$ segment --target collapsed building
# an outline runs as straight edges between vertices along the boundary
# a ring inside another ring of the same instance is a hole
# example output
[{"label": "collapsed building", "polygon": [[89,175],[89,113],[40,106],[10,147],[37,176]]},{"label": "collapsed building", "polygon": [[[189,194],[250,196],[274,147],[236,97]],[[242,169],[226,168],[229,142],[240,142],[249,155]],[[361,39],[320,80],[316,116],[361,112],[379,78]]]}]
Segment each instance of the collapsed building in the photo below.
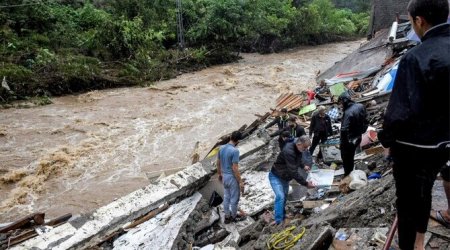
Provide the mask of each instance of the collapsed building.
[{"label": "collapsed building", "polygon": [[[318,89],[299,94],[289,93],[281,95],[276,101],[276,108],[259,117],[252,124],[239,128],[245,137],[238,147],[240,151],[240,170],[245,181],[246,190],[239,203],[239,207],[247,214],[246,220],[230,224],[224,224],[224,216],[220,205],[210,198],[214,192],[222,193],[220,183],[217,178],[215,165],[217,148],[228,141],[227,134],[215,144],[205,158],[172,175],[156,179],[149,185],[140,189],[90,213],[73,217],[65,216],[53,221],[44,221],[44,214],[34,214],[0,228],[0,249],[210,249],[382,249],[394,234],[396,230],[391,230],[395,215],[395,190],[392,174],[392,167],[376,137],[376,131],[382,124],[382,118],[393,86],[398,63],[404,53],[417,43],[410,38],[410,25],[406,23],[395,23],[392,28],[378,32],[371,41],[364,44],[355,52],[320,75],[317,80],[321,83]],[[339,149],[339,116],[334,117],[334,136],[320,146],[324,155],[324,162],[314,166],[309,178],[315,178],[320,184],[318,188],[308,191],[293,183],[287,206],[289,221],[287,227],[270,226],[274,196],[267,176],[279,150],[276,139],[270,138],[267,131],[259,129],[282,107],[287,108],[303,127],[308,127],[311,116],[318,105],[323,105],[329,111],[339,111],[334,98],[344,91],[348,91],[355,101],[366,105],[371,126],[364,135],[360,153],[355,156],[355,169],[363,172],[359,185],[352,185],[353,178],[343,179]],[[430,220],[427,237],[427,249],[448,249],[450,245],[450,231],[434,221]],[[442,209],[444,196],[441,183],[437,181],[435,187],[435,199],[432,205]],[[395,250],[396,241],[394,236],[391,245]]]}]

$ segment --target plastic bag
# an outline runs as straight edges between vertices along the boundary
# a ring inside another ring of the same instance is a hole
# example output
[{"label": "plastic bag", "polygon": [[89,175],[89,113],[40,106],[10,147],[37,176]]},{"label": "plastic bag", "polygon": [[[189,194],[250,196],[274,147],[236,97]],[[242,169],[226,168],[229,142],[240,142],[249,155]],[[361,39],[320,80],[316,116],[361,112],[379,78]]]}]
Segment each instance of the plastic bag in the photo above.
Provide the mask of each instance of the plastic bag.
[{"label": "plastic bag", "polygon": [[365,172],[361,170],[355,170],[350,173],[350,175],[351,181],[349,185],[350,188],[354,190],[357,190],[367,185],[368,181],[367,177]]}]

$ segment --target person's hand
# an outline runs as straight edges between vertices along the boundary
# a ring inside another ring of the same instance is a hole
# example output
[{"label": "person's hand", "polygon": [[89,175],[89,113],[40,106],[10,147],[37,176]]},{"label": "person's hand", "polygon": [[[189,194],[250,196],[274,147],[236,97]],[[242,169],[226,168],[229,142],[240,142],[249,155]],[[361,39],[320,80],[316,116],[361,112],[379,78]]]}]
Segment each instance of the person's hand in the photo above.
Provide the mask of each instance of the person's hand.
[{"label": "person's hand", "polygon": [[219,174],[218,177],[218,179],[221,183],[223,180],[223,179],[222,175]]},{"label": "person's hand", "polygon": [[310,189],[317,187],[316,186],[313,182],[309,181],[308,180],[306,187]]},{"label": "person's hand", "polygon": [[243,194],[245,190],[244,182],[241,181],[239,185],[241,194]]},{"label": "person's hand", "polygon": [[311,167],[306,165],[305,164],[304,169],[307,173],[308,172],[311,170]]}]

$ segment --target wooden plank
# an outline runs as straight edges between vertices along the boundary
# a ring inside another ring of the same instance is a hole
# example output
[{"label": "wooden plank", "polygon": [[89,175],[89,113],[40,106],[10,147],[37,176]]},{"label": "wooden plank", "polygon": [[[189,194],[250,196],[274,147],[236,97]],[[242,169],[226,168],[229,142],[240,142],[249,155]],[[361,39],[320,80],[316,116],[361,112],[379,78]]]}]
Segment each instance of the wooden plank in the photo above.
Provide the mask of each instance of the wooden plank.
[{"label": "wooden plank", "polygon": [[303,99],[299,99],[298,102],[295,103],[290,106],[291,111],[293,109],[299,108],[303,105],[304,101]]},{"label": "wooden plank", "polygon": [[[36,229],[29,229],[24,231],[18,235],[9,237],[7,243],[9,246],[13,246],[29,239],[36,237],[39,234],[34,230]],[[51,220],[44,224],[44,225],[56,227],[66,222],[73,216],[69,213]],[[39,213],[37,220],[40,222],[41,215]]]},{"label": "wooden plank", "polygon": [[45,213],[33,213],[33,214],[23,217],[15,222],[12,223],[4,227],[0,228],[0,233],[5,233],[11,230],[19,229],[20,228],[24,226],[28,223],[34,220],[35,224],[40,225],[44,224]]},{"label": "wooden plank", "polygon": [[292,94],[289,98],[286,99],[282,102],[277,105],[278,110],[279,109],[282,108],[286,106],[286,104],[290,102],[296,98],[296,96]]},{"label": "wooden plank", "polygon": [[166,203],[164,205],[154,210],[153,210],[146,215],[136,220],[132,223],[123,228],[126,229],[124,230],[129,229],[135,227],[138,225],[143,223],[144,222],[149,220],[157,215],[161,212],[165,210],[170,206],[168,205],[170,204]]},{"label": "wooden plank", "polygon": [[296,103],[302,100],[300,97],[296,96],[293,100],[286,104],[285,107],[289,109],[290,107],[292,110],[291,106]]},{"label": "wooden plank", "polygon": [[276,103],[278,103],[289,95],[289,93],[285,93],[281,94],[276,100]]},{"label": "wooden plank", "polygon": [[280,104],[284,102],[288,99],[294,94],[291,93],[289,93],[285,95],[280,101],[276,103],[276,106],[280,106]]}]

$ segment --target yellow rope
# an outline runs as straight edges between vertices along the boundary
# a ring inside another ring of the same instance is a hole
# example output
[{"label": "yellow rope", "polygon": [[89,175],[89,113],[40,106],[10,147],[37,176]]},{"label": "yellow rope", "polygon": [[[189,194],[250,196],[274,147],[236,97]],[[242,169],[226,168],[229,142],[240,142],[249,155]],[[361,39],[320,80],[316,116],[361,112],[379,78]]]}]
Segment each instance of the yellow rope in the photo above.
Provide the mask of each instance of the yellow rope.
[{"label": "yellow rope", "polygon": [[286,250],[292,248],[297,242],[304,234],[307,228],[303,227],[300,233],[296,235],[291,234],[296,228],[296,226],[292,226],[288,228],[278,233],[272,234],[272,235],[266,243],[269,250]]}]

